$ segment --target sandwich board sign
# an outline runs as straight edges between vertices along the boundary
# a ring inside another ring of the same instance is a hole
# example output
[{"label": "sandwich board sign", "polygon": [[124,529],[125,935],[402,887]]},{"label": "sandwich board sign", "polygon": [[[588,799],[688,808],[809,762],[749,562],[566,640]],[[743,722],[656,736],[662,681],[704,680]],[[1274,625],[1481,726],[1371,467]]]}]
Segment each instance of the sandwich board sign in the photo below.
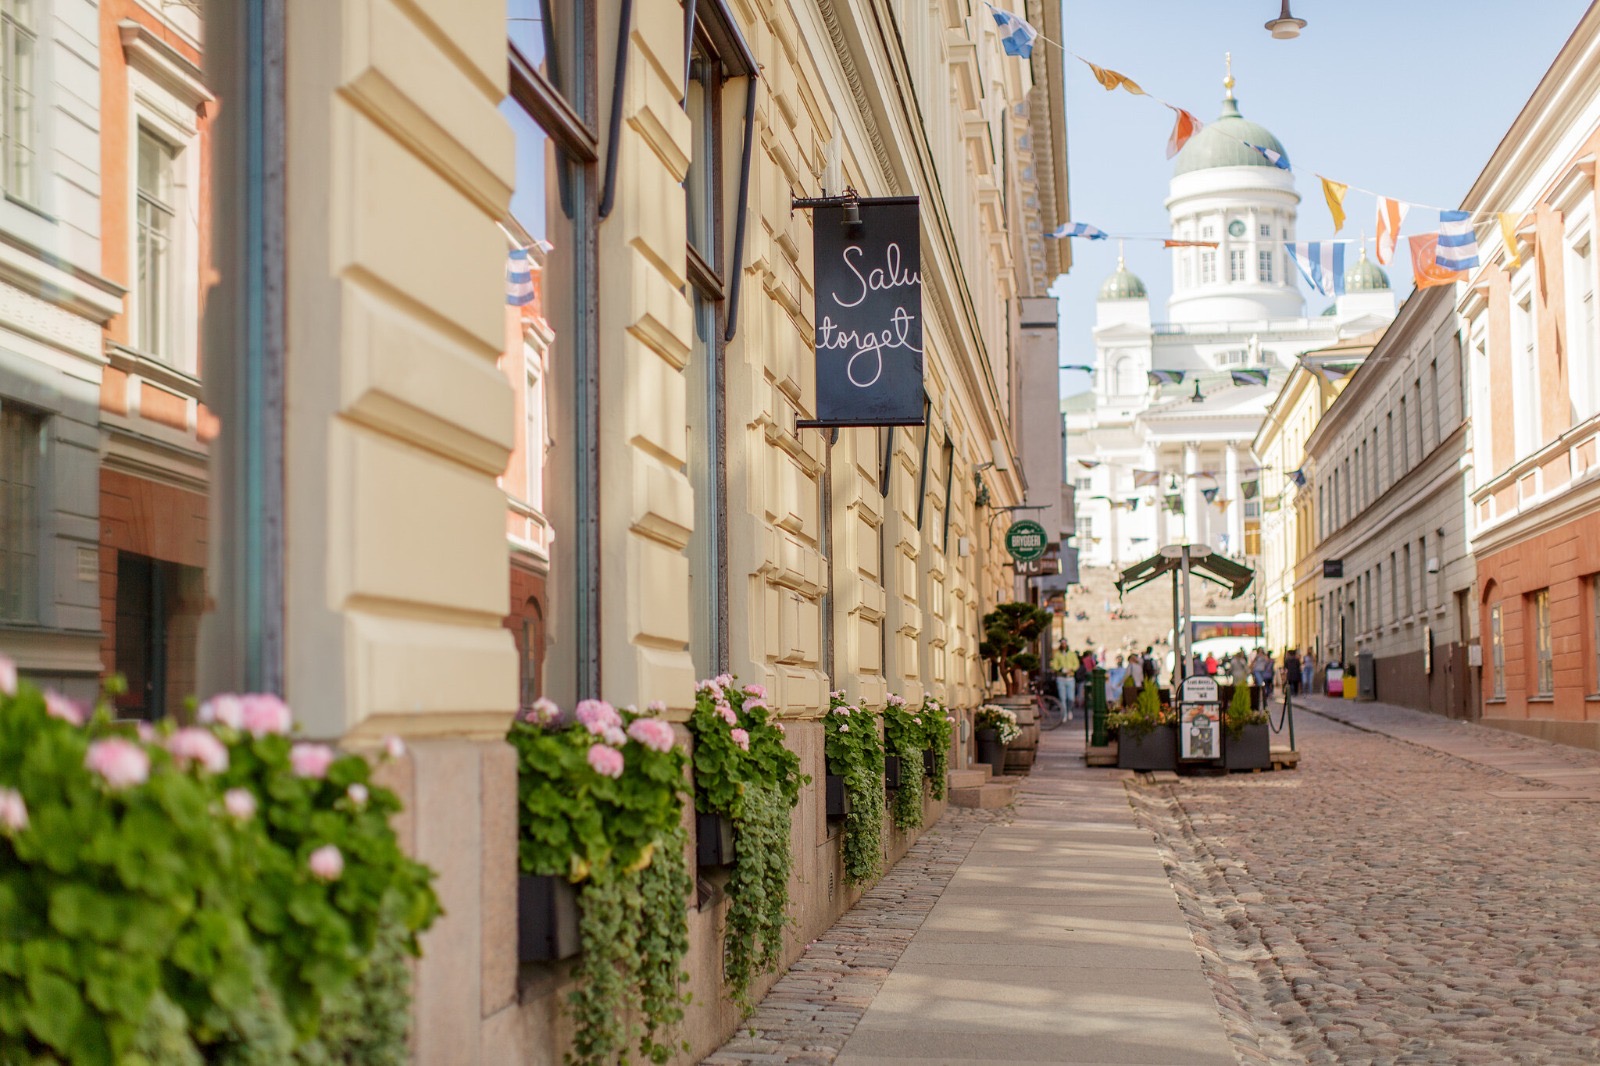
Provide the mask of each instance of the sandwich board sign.
[{"label": "sandwich board sign", "polygon": [[1221,758],[1221,722],[1219,690],[1216,680],[1210,676],[1199,675],[1186,678],[1182,685],[1180,699],[1180,760],[1215,760]]}]

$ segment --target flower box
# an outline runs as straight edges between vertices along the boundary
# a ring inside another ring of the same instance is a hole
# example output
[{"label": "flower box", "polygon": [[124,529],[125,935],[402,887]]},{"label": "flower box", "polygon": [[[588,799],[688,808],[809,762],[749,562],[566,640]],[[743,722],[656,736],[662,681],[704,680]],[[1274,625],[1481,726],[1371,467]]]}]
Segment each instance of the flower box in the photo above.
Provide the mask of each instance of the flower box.
[{"label": "flower box", "polygon": [[735,848],[733,826],[730,818],[725,815],[714,813],[696,812],[696,860],[699,867],[714,867],[730,865],[734,862]]},{"label": "flower box", "polygon": [[523,962],[545,962],[562,960],[577,955],[580,945],[577,887],[564,878],[552,875],[520,875],[518,885],[518,932],[519,960]]},{"label": "flower box", "polygon": [[1251,723],[1244,726],[1241,734],[1237,739],[1224,732],[1223,741],[1224,766],[1229,770],[1269,769],[1271,765],[1269,726],[1265,723]]},{"label": "flower box", "polygon": [[849,795],[843,775],[827,774],[825,778],[826,816],[828,820],[842,820],[852,811]]},{"label": "flower box", "polygon": [[934,750],[930,748],[923,751],[923,760],[924,776],[931,779],[934,775],[936,771],[936,756]]},{"label": "flower box", "polygon": [[1158,725],[1149,732],[1137,737],[1128,729],[1119,730],[1118,745],[1118,768],[1141,771],[1166,770],[1176,771],[1178,760],[1178,735],[1176,725]]},{"label": "flower box", "polygon": [[899,756],[885,756],[885,788],[891,790],[895,790],[901,788],[901,761]]}]

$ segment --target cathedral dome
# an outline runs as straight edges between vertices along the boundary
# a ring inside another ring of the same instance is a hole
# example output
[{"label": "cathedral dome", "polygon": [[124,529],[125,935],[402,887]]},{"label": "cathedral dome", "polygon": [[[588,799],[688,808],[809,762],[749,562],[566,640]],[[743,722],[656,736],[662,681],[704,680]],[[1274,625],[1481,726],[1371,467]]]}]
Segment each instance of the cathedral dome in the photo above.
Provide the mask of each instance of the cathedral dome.
[{"label": "cathedral dome", "polygon": [[1347,293],[1370,292],[1390,292],[1390,282],[1385,272],[1377,265],[1368,260],[1363,246],[1359,262],[1349,269],[1344,276],[1344,288]]},{"label": "cathedral dome", "polygon": [[1175,158],[1174,176],[1214,168],[1249,166],[1274,168],[1274,164],[1251,145],[1272,150],[1287,160],[1287,154],[1281,142],[1266,128],[1242,117],[1230,88],[1220,116],[1193,136]]},{"label": "cathedral dome", "polygon": [[1106,279],[1099,291],[1098,299],[1103,301],[1112,300],[1139,300],[1148,298],[1146,287],[1140,279],[1126,268],[1123,260],[1119,257],[1117,270]]}]

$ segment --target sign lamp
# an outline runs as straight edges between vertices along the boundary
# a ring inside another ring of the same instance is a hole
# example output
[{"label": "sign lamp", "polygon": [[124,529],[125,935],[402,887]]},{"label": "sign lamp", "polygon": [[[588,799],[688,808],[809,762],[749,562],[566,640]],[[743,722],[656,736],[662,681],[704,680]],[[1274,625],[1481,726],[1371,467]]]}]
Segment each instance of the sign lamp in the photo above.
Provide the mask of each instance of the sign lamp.
[{"label": "sign lamp", "polygon": [[1280,16],[1265,23],[1265,28],[1269,30],[1273,39],[1293,39],[1299,36],[1300,32],[1306,25],[1306,20],[1294,17],[1290,10],[1290,0],[1282,0]]}]

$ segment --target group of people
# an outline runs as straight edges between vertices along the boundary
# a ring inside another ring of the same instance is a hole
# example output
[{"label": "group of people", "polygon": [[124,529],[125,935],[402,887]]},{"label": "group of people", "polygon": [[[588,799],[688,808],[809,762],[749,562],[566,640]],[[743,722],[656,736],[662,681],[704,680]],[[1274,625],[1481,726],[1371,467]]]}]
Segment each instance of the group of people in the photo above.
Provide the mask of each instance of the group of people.
[{"label": "group of people", "polygon": [[1160,683],[1159,667],[1151,646],[1147,646],[1142,653],[1117,654],[1112,662],[1103,662],[1089,647],[1080,652],[1071,649],[1067,641],[1061,640],[1048,665],[1054,677],[1059,700],[1067,718],[1071,718],[1076,708],[1083,706],[1088,694],[1088,684],[1092,671],[1098,666],[1104,666],[1107,672],[1106,691],[1114,700],[1130,680],[1135,688],[1141,688],[1146,679]]},{"label": "group of people", "polygon": [[[1212,652],[1201,658],[1198,652],[1193,654],[1190,674],[1216,676],[1221,669],[1227,672],[1235,685],[1244,684],[1248,678],[1265,693],[1263,699],[1270,699],[1276,683],[1277,667],[1263,648],[1258,647],[1250,657],[1241,648],[1230,657],[1219,661]],[[1315,654],[1310,651],[1302,658],[1296,649],[1287,649],[1283,659],[1283,680],[1291,696],[1313,691],[1313,679],[1316,667]]]}]

